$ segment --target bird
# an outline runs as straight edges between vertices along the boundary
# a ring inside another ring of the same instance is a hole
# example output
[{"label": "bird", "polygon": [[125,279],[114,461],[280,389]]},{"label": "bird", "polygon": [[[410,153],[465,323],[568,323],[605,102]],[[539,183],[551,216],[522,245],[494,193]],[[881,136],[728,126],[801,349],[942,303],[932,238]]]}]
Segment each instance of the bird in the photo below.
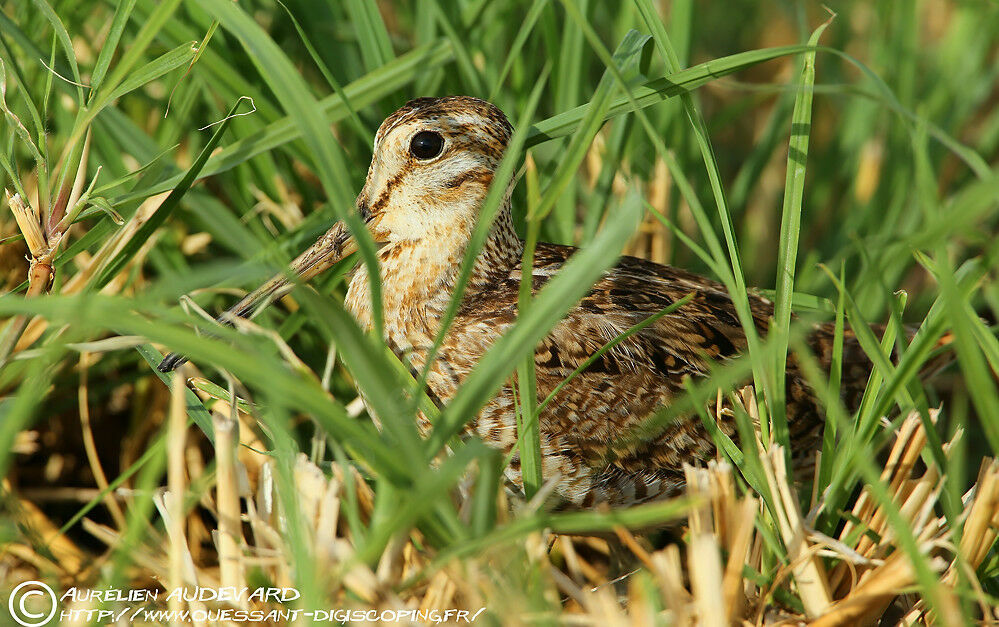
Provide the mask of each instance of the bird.
[{"label": "bird", "polygon": [[[733,359],[747,350],[747,340],[730,295],[721,283],[684,270],[623,255],[537,346],[534,356],[538,399],[544,399],[603,346],[633,326],[671,306],[678,307],[610,348],[569,381],[541,410],[538,425],[543,475],[561,508],[623,507],[677,495],[684,489],[683,465],[716,457],[715,443],[697,415],[683,415],[647,439],[621,438],[684,393],[686,380],[706,377],[713,364]],[[355,209],[377,246],[385,342],[417,372],[424,367],[452,295],[481,208],[513,132],[505,113],[489,102],[468,95],[412,99],[385,119],[375,135],[370,166]],[[517,321],[524,243],[515,231],[510,184],[472,271],[458,310],[428,371],[427,392],[444,404],[451,400],[485,351]],[[465,427],[466,432],[509,455],[505,478],[512,490],[523,492],[516,414],[515,383],[511,378]],[[792,354],[786,368],[786,415],[794,458],[820,449],[824,419],[821,407]],[[357,249],[344,222],[338,222],[292,263],[292,274],[300,281],[311,279]],[[842,393],[849,405],[857,401],[872,367],[849,329],[844,333]],[[541,242],[536,245],[530,283],[536,294],[577,251],[576,247]],[[285,272],[253,291],[219,318],[223,324],[248,315],[292,289],[292,281]],[[363,329],[371,330],[374,322],[368,272],[356,268],[350,279],[344,305]],[[831,323],[816,325],[807,340],[821,366],[829,368],[835,335]],[[747,295],[753,324],[765,336],[774,312],[773,303],[753,291]],[[737,439],[734,417],[716,416],[720,432]],[[168,373],[187,359],[171,353],[158,368]],[[426,436],[432,425],[422,412],[417,419],[419,430]]]}]

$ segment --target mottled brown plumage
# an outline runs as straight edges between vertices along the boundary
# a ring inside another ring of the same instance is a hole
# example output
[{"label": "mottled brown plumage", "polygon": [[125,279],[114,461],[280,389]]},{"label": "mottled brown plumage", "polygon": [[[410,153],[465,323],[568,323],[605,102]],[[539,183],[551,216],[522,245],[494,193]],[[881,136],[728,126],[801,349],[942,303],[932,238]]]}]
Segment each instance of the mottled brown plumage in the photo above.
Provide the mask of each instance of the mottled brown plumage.
[{"label": "mottled brown plumage", "polygon": [[[682,463],[712,458],[715,448],[696,416],[684,419],[644,441],[624,436],[683,391],[683,378],[704,376],[713,361],[729,359],[746,349],[746,340],[726,290],[720,284],[685,271],[626,256],[606,273],[538,346],[535,355],[539,401],[602,346],[631,327],[691,293],[693,300],[614,347],[568,384],[541,413],[540,428],[544,477],[555,480],[557,493],[566,504],[587,507],[600,503],[627,505],[676,493],[683,485]],[[478,212],[511,135],[510,123],[495,106],[472,97],[415,99],[387,118],[376,134],[372,163],[356,205],[379,249],[386,342],[416,369],[422,368],[450,298]],[[430,371],[428,386],[434,396],[446,403],[491,344],[516,321],[523,244],[513,229],[508,194],[473,272],[457,316]],[[787,369],[787,414],[795,453],[814,451],[823,420],[792,358]],[[513,386],[509,381],[466,427],[488,444],[509,452],[517,441]],[[349,251],[350,238],[341,224],[295,261],[295,270],[306,279],[322,271]],[[538,291],[576,250],[571,247],[540,243],[536,251],[531,284]],[[363,327],[372,327],[367,273],[359,268],[351,278],[345,304]],[[844,389],[848,394],[866,379],[867,361],[848,333]],[[287,289],[288,282],[279,276],[234,307],[231,315],[245,315],[261,302]],[[752,294],[748,297],[757,330],[765,334],[772,308],[771,302]],[[828,365],[832,335],[828,328],[818,328],[811,340],[820,362]],[[514,486],[521,486],[519,457],[515,455],[506,475]],[[724,433],[735,435],[731,420],[718,424]],[[168,357],[162,368],[174,368],[181,359]],[[420,416],[421,431],[429,429],[429,421]]]}]

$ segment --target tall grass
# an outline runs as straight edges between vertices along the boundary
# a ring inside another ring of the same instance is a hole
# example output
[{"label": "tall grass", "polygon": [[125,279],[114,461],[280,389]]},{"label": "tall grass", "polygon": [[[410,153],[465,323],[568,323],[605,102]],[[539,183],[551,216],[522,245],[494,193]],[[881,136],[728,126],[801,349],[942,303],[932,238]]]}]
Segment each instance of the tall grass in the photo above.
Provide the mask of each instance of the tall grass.
[{"label": "tall grass", "polygon": [[[999,482],[987,459],[999,452],[999,343],[996,336],[999,206],[998,9],[984,2],[834,3],[835,18],[811,3],[746,3],[428,0],[413,7],[363,0],[339,3],[122,0],[108,4],[15,0],[0,9],[1,82],[0,179],[21,217],[0,216],[0,317],[0,463],[4,476],[0,565],[6,582],[41,578],[60,588],[144,585],[150,582],[280,582],[302,590],[301,606],[486,606],[494,623],[577,611],[624,620],[606,585],[606,540],[550,536],[583,532],[613,534],[644,566],[629,579],[629,616],[712,619],[785,615],[848,621],[885,614],[957,622],[981,618],[999,598],[999,556],[994,547]],[[364,334],[342,306],[347,261],[235,330],[217,328],[197,311],[219,312],[239,293],[279,270],[338,218],[360,238],[361,272],[374,272],[374,244],[351,209],[380,119],[412,97],[448,93],[490,98],[518,126],[470,246],[474,255],[510,181],[525,173],[514,193],[514,216],[527,241],[526,265],[538,240],[581,245],[580,253],[538,295],[521,294],[519,321],[483,358],[451,402],[439,408],[424,393],[426,373],[410,373],[375,334]],[[482,443],[456,438],[466,422],[512,377],[518,385],[519,443],[528,498],[547,491],[539,460],[533,355],[536,344],[621,252],[632,251],[711,276],[726,284],[750,341],[748,354],[713,371],[650,421],[650,430],[682,415],[699,415],[733,469],[691,470],[688,498],[613,512],[549,513],[534,500],[511,513],[502,485],[503,459]],[[788,487],[784,371],[790,350],[824,403],[828,420],[815,486]],[[843,334],[851,327],[874,365],[860,409],[852,414],[840,404]],[[802,337],[817,320],[836,320],[837,353],[830,373],[818,368]],[[718,389],[728,394],[751,378],[755,388],[734,396],[739,443],[713,428]],[[184,352],[198,368],[187,388],[154,371],[162,349]],[[777,305],[769,334],[758,336],[748,310],[747,285],[760,287]],[[679,541],[690,553],[687,571],[675,545],[637,542],[628,530],[683,523]],[[432,416],[435,430],[425,441],[414,428],[417,410]],[[196,424],[183,435],[165,419],[170,410]],[[362,392],[382,421],[377,429],[358,407]],[[925,383],[944,351],[957,361]],[[910,466],[882,468],[891,447]]]}]

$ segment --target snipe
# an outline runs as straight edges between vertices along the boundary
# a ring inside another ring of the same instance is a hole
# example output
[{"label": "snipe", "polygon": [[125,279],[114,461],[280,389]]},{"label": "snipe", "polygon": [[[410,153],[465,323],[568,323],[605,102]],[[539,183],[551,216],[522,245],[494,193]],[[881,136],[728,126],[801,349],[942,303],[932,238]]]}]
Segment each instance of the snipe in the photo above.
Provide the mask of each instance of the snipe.
[{"label": "snipe", "polygon": [[[682,462],[714,457],[715,447],[696,416],[680,421],[649,441],[621,444],[620,437],[683,392],[683,377],[704,377],[712,360],[729,359],[745,349],[746,340],[726,290],[716,282],[679,269],[625,256],[606,274],[536,348],[537,390],[541,400],[603,345],[631,327],[693,292],[693,300],[611,349],[567,385],[540,414],[540,429],[544,477],[556,479],[556,492],[569,506],[626,505],[674,494],[683,486]],[[414,99],[384,120],[376,134],[372,161],[356,207],[379,248],[386,342],[421,369],[450,297],[478,213],[512,132],[505,114],[491,104],[468,96]],[[429,373],[429,389],[446,403],[486,350],[516,320],[523,244],[514,230],[508,195],[479,258],[459,312]],[[823,424],[820,410],[792,358],[787,367],[787,413],[794,452],[799,455],[815,450]],[[490,445],[510,451],[517,439],[513,387],[508,383],[466,427]],[[302,281],[317,275],[354,250],[349,232],[340,222],[293,262],[293,270]],[[531,281],[538,291],[575,251],[572,247],[541,243],[537,248]],[[364,269],[354,272],[345,301],[362,328],[372,326],[368,278]],[[870,366],[850,333],[845,346],[843,391],[849,395],[866,381]],[[247,296],[220,318],[245,315],[291,288],[282,274]],[[809,343],[823,366],[831,360],[831,327],[816,327]],[[766,299],[748,296],[757,330],[764,335],[773,306]],[[522,486],[519,457],[515,454],[507,470],[508,480]],[[173,353],[159,365],[163,372],[177,368],[185,359]],[[734,422],[721,421],[720,430],[734,436]],[[421,430],[430,425],[421,415]]]}]

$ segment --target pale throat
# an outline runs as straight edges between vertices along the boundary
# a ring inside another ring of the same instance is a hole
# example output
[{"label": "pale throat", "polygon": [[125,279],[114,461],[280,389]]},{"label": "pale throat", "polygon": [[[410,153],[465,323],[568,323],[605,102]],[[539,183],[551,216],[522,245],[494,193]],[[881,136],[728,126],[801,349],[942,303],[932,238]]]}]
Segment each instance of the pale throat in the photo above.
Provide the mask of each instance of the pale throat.
[{"label": "pale throat", "polygon": [[[401,348],[416,348],[430,344],[438,331],[441,317],[447,308],[459,277],[472,229],[459,227],[431,234],[421,238],[387,243],[378,252],[385,337]],[[503,206],[473,267],[472,275],[464,294],[465,298],[509,276],[511,271],[519,267],[524,246],[514,230],[508,206]],[[344,304],[363,328],[369,330],[373,327],[372,302],[367,269],[360,263],[352,276]]]}]

